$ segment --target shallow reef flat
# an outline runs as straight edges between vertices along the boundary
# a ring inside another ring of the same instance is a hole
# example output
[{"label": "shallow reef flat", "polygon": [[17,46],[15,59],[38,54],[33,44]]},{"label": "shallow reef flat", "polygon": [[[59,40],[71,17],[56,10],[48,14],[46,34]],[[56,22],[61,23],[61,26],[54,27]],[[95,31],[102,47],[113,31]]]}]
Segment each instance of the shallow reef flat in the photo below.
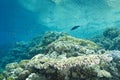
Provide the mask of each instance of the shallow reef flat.
[{"label": "shallow reef flat", "polygon": [[[33,44],[34,41],[34,45],[30,46],[31,45],[27,46],[27,54],[29,54],[25,60],[25,58],[21,60],[19,61],[21,62],[15,62],[7,64],[4,71],[2,72],[0,76],[0,80],[120,80],[120,51],[115,50],[113,51],[105,50],[100,47],[95,43],[89,40],[79,39],[71,36],[67,34],[56,32],[48,32],[41,38],[37,39],[33,39],[29,44]],[[23,56],[25,55],[21,55],[21,57]]]}]

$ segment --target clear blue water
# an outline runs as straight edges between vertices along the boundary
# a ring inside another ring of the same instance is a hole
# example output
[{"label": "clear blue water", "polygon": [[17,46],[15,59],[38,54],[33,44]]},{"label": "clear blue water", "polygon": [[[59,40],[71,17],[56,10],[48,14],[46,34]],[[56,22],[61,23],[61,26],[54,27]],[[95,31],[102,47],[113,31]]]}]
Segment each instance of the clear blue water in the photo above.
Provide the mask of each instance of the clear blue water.
[{"label": "clear blue water", "polygon": [[27,41],[31,39],[32,37],[33,39],[33,36],[44,33],[44,31],[48,30],[49,29],[41,24],[36,23],[35,17],[36,18],[35,14],[34,14],[31,12],[25,9],[21,6],[20,5],[17,0],[0,0],[0,50],[2,53],[0,55],[4,54],[5,52],[6,54],[6,50],[7,50],[13,46],[16,41]]},{"label": "clear blue water", "polygon": [[[120,22],[119,17],[120,19],[120,10],[119,6],[115,6],[115,2],[114,4],[110,3],[109,4],[104,0],[98,1],[100,0],[95,0],[91,1],[87,0],[72,0],[60,2],[60,0],[46,0],[41,2],[41,0],[0,0],[0,35],[1,39],[0,44],[0,51],[1,51],[11,46],[14,42],[23,40],[24,41],[31,39],[34,36],[42,33],[50,28],[51,29],[67,32],[74,36],[78,37],[82,37],[82,38],[86,37],[90,37],[94,35],[95,34],[99,33],[106,27],[112,26],[117,27],[119,27]],[[79,25],[83,26],[81,27],[75,31],[71,32],[68,29],[75,25]],[[76,35],[76,33],[83,34],[81,35]],[[113,9],[111,7],[112,5]]]},{"label": "clear blue water", "polygon": [[[4,49],[3,46],[8,46],[16,41],[23,40],[28,40],[32,38],[33,36],[43,32],[49,28],[45,28],[46,25],[47,26],[53,29],[52,27],[56,27],[60,28],[60,30],[69,32],[69,28],[75,25],[79,25],[79,23],[82,27],[81,28],[77,30],[80,34],[85,35],[82,33],[86,33],[87,35],[88,30],[89,30],[91,34],[90,36],[92,36],[94,34],[92,29],[99,31],[96,27],[102,29],[102,27],[108,26],[109,28],[109,22],[113,27],[113,25],[118,27],[118,26],[120,23],[119,16],[120,18],[120,12],[119,8],[116,10],[110,10],[111,5],[110,7],[104,0],[101,0],[99,3],[99,0],[95,0],[91,1],[87,0],[81,0],[79,1],[75,0],[72,2],[72,0],[69,1],[69,3],[61,3],[59,6],[55,5],[60,3],[58,2],[56,2],[56,4],[51,1],[50,0],[46,0],[42,2],[40,2],[41,0],[0,0],[0,35],[1,39],[0,44],[1,45],[0,48]],[[48,18],[51,22],[43,21],[44,19],[42,18]],[[78,36],[79,38],[79,35],[76,35],[76,31],[74,32],[74,31],[70,34]],[[38,21],[37,17],[40,17],[39,21]],[[58,0],[53,0],[54,2]],[[114,6],[116,4],[113,4],[113,8]],[[86,29],[86,26],[90,26],[88,27]],[[72,4],[75,3],[76,3],[77,1],[77,4]],[[56,12],[56,13],[54,12],[55,10]],[[105,16],[108,15],[108,17]],[[72,11],[73,9],[73,13]],[[79,21],[78,19],[79,17]]]},{"label": "clear blue water", "polygon": [[[9,49],[12,48],[15,43],[21,41],[27,41],[31,40],[34,36],[43,34],[44,32],[49,31],[59,31],[68,33],[72,35],[73,36],[81,38],[90,38],[98,34],[102,33],[105,28],[110,27],[120,27],[120,4],[119,6],[120,1],[118,0],[0,0],[0,55],[2,58],[2,55],[6,55]],[[77,26],[75,25],[79,25],[81,26],[77,29],[72,31],[69,30],[74,26]]]}]

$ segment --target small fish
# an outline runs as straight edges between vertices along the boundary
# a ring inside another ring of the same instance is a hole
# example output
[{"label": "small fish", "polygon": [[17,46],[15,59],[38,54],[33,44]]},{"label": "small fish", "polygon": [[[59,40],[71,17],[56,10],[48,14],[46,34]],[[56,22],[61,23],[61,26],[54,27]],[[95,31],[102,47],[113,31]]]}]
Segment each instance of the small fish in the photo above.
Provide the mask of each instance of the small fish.
[{"label": "small fish", "polygon": [[77,26],[75,26],[70,29],[71,31],[76,29],[80,27],[78,24]]}]

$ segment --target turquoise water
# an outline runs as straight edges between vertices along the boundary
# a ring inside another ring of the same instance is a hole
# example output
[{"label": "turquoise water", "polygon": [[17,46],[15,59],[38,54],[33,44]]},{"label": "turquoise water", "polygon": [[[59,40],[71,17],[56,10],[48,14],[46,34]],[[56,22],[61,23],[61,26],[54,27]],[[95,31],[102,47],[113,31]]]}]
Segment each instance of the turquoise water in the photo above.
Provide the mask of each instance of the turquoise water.
[{"label": "turquoise water", "polygon": [[0,51],[3,52],[5,51],[6,54],[6,50],[9,50],[7,49],[13,46],[16,41],[27,41],[31,39],[32,37],[33,39],[33,36],[44,33],[44,31],[48,30],[49,29],[41,24],[38,24],[35,19],[36,16],[35,15],[33,12],[27,10],[20,5],[18,1],[14,0],[0,0],[0,18],[1,16],[0,21],[0,35],[1,39],[0,44]]},{"label": "turquoise water", "polygon": [[[6,0],[7,1],[1,0],[0,3],[0,12],[1,10],[0,17],[1,15],[0,24],[0,36],[4,38],[0,42],[3,47],[5,45],[14,43],[16,41],[27,40],[31,39],[34,35],[38,35],[39,33],[43,32],[49,28],[55,30],[66,32],[67,32],[77,37],[82,37],[82,38],[86,37],[90,37],[94,35],[94,33],[96,34],[101,32],[104,28],[113,26],[115,27],[119,27],[120,22],[119,17],[120,19],[120,14],[119,1],[115,0],[114,1],[108,0],[107,1],[103,0],[99,1],[100,0],[87,1],[89,0],[62,0],[46,0],[41,2],[41,0],[10,0],[12,1]],[[71,32],[69,31],[71,27],[76,26],[74,25],[78,25],[82,26],[80,28],[76,30]],[[76,33],[83,34],[81,35],[76,35]]]},{"label": "turquoise water", "polygon": [[[118,0],[0,0],[0,58],[10,55],[12,56],[11,50],[15,51],[19,51],[19,50],[15,48],[18,48],[23,51],[19,52],[15,52],[17,53],[16,57],[20,57],[19,59],[15,60],[8,59],[9,61],[8,63],[6,60],[5,64],[0,65],[0,68],[4,68],[6,64],[12,62],[16,61],[18,62],[23,59],[28,59],[32,58],[35,54],[31,55],[32,53],[31,51],[30,56],[29,58],[26,50],[30,47],[32,47],[39,43],[41,37],[45,32],[49,31],[53,31],[64,32],[74,37],[84,39],[88,39],[93,41],[102,47],[107,50],[120,50],[120,44],[119,40],[120,32],[119,34],[120,22],[120,1]],[[62,35],[61,34],[53,33],[53,35],[57,36],[57,37]],[[73,30],[70,29],[74,27],[75,26],[81,26]],[[43,40],[43,45],[46,46],[47,42],[45,44]],[[108,29],[110,28],[116,28],[114,29]],[[100,35],[96,37],[93,37],[97,35]],[[48,38],[50,37],[47,34]],[[111,39],[110,35],[111,36],[113,37]],[[57,39],[56,37],[54,38]]]}]

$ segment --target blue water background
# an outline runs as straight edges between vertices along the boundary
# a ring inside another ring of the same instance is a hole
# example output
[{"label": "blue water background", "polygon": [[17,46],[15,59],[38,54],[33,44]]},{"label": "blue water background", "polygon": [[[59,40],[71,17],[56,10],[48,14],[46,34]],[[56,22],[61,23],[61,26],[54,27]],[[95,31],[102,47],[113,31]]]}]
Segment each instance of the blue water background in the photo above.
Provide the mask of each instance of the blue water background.
[{"label": "blue water background", "polygon": [[[97,34],[102,33],[103,30],[107,27],[120,27],[120,10],[119,6],[118,9],[114,10],[113,8],[111,11],[111,7],[109,7],[105,1],[106,0],[68,0],[68,2],[64,4],[63,3],[58,6],[59,2],[53,3],[52,0],[9,0],[0,0],[0,56],[5,55],[10,47],[11,49],[15,43],[15,42],[22,41],[27,41],[31,40],[34,36],[40,35],[44,33],[46,31],[54,30],[59,31],[70,33],[73,36],[81,38],[88,38],[96,35]],[[77,25],[81,25],[81,27],[73,31],[70,31],[71,27],[75,26]],[[69,2],[69,1],[73,1],[74,2]],[[57,1],[55,0],[53,0],[53,1]],[[73,4],[75,3],[76,5]],[[72,18],[75,17],[77,18]],[[118,0],[114,0],[116,1]],[[82,15],[81,13],[82,11]]]},{"label": "blue water background", "polygon": [[14,43],[18,41],[28,41],[32,39],[34,35],[35,36],[36,36],[40,34],[44,33],[45,30],[47,30],[49,29],[44,26],[40,24],[36,23],[35,18],[36,18],[33,13],[21,7],[17,2],[17,0],[0,0],[0,56],[5,55],[7,52],[9,48],[13,47]]}]

